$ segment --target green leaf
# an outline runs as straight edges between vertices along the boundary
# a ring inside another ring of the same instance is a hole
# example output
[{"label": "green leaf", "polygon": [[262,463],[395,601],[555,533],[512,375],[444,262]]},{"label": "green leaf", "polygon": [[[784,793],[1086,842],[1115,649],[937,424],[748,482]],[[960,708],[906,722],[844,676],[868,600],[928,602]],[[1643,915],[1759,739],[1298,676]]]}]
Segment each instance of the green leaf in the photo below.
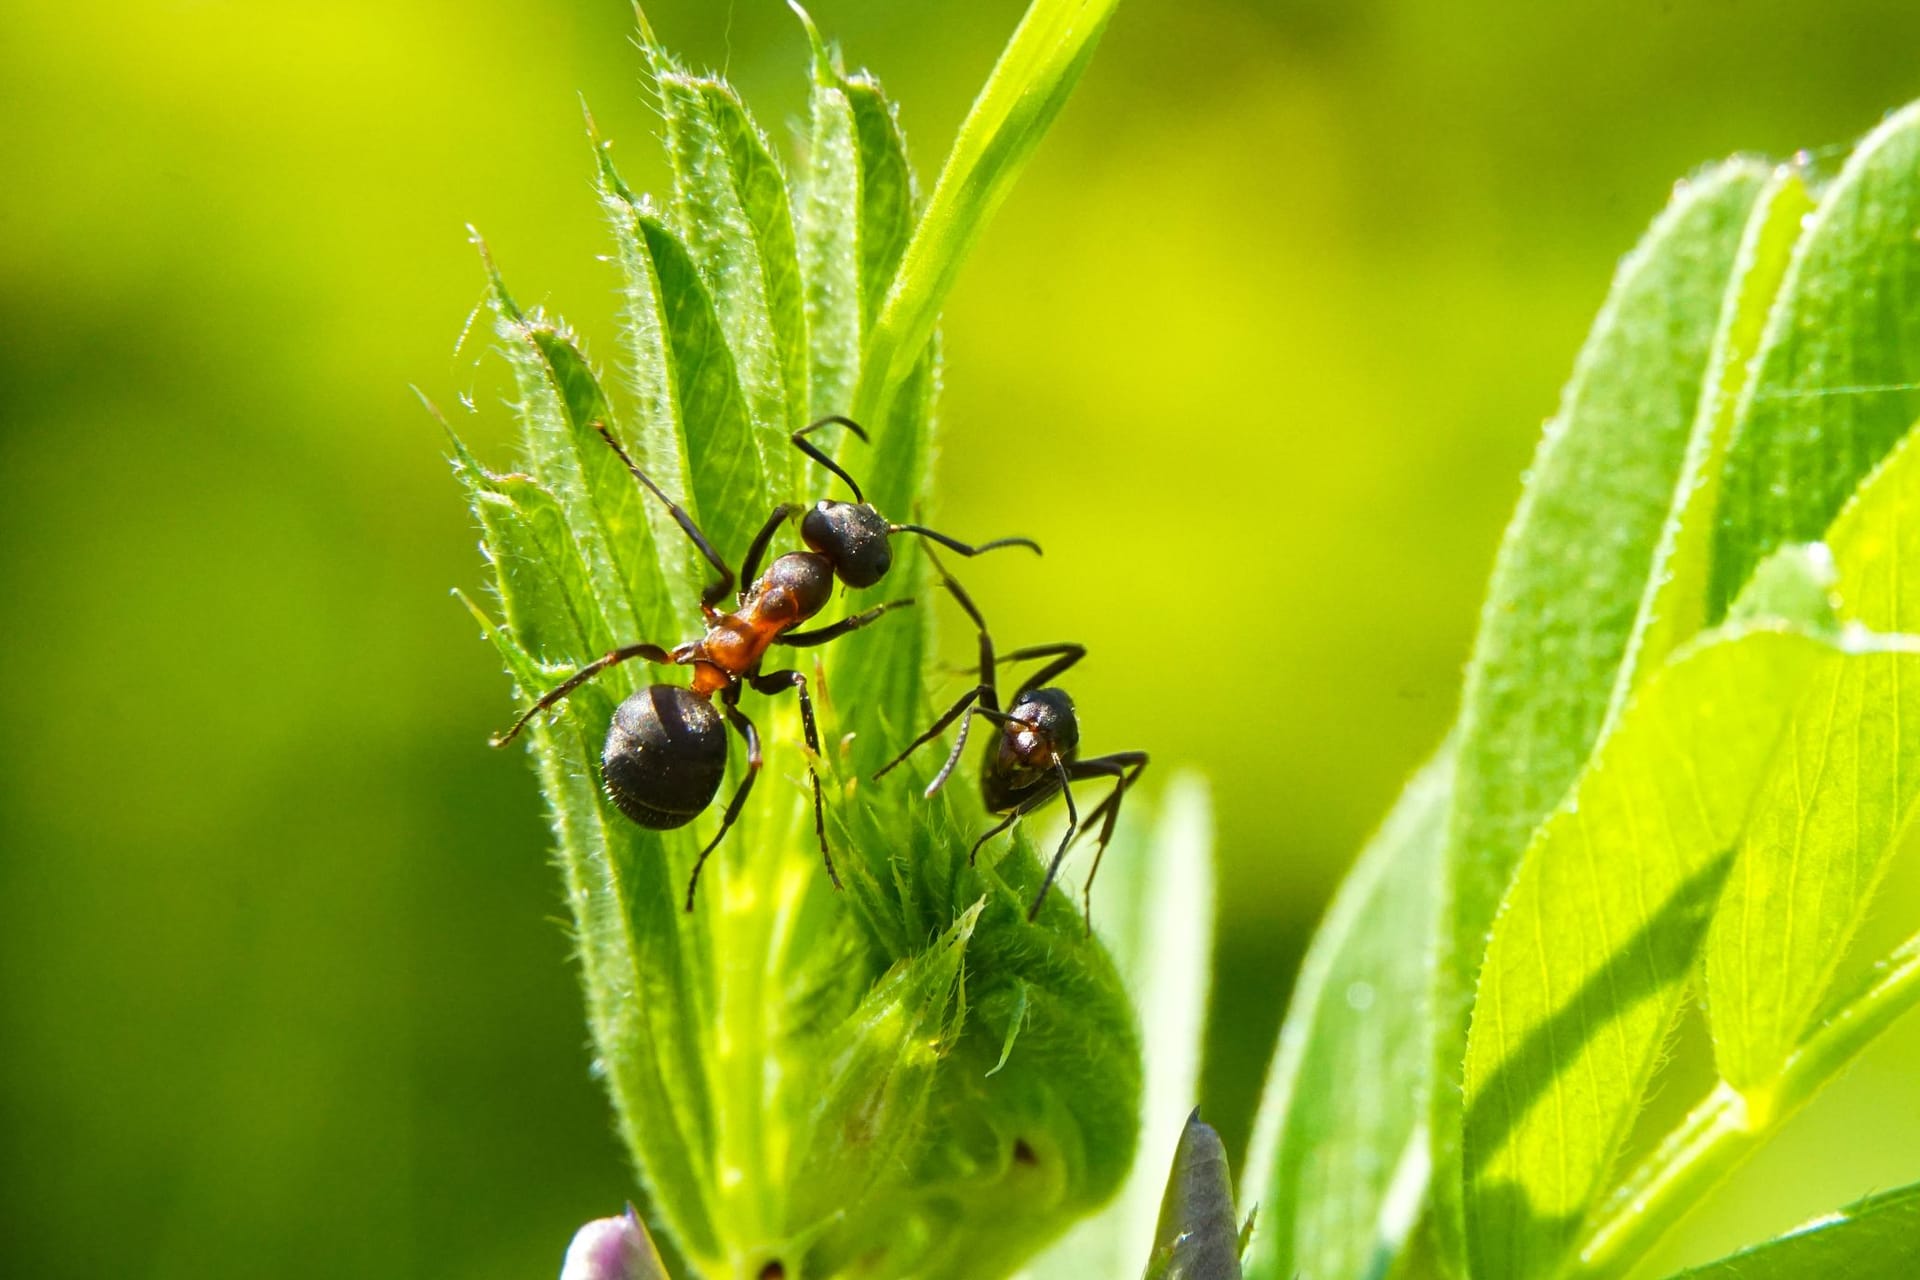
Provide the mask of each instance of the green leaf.
[{"label": "green leaf", "polygon": [[1677,1274],[1671,1280],[1836,1280],[1842,1278],[1898,1277],[1910,1274],[1916,1240],[1920,1240],[1920,1183],[1871,1196],[1806,1224],[1785,1235],[1730,1256]]},{"label": "green leaf", "polygon": [[1715,516],[1726,453],[1755,354],[1813,198],[1799,172],[1782,168],[1760,193],[1742,236],[1707,364],[1707,375],[1668,514],[1624,658],[1614,683],[1608,719],[1615,717],[1644,674],[1658,668],[1676,648],[1705,627]]},{"label": "green leaf", "polygon": [[1199,1095],[1200,1055],[1206,1020],[1214,918],[1213,825],[1205,784],[1197,775],[1184,772],[1169,783],[1151,834],[1144,833],[1133,801],[1126,810],[1133,824],[1118,831],[1093,890],[1093,915],[1100,938],[1114,958],[1140,1025],[1153,1033],[1145,1039],[1144,1085],[1140,1110],[1142,1141],[1123,1189],[1104,1210],[1078,1224],[1025,1271],[1026,1280],[1081,1280],[1088,1276],[1125,1276],[1152,1247],[1155,1215],[1182,1130],[1179,1120]]},{"label": "green leaf", "polygon": [[1183,1127],[1171,1166],[1144,1280],[1240,1280],[1240,1225],[1236,1217],[1230,1170],[1218,1134],[1201,1120],[1196,1109]]},{"label": "green leaf", "polygon": [[1502,542],[1463,694],[1435,986],[1433,1120],[1437,1223],[1445,1253],[1457,1263],[1460,1247],[1460,1070],[1470,998],[1494,912],[1533,829],[1571,785],[1601,730],[1677,487],[1746,224],[1769,178],[1765,165],[1733,160],[1687,184],[1622,264],[1536,457],[1518,509]]},{"label": "green leaf", "polygon": [[1920,238],[1920,104],[1893,115],[1859,145],[1811,215],[1769,320],[1728,453],[1720,503],[1710,604],[1714,616],[1725,609],[1755,565],[1778,545],[1817,540],[1861,480],[1920,415]]},{"label": "green leaf", "polygon": [[[738,708],[758,727],[765,767],[749,776],[736,742],[721,799],[758,780],[702,875],[692,911],[682,910],[694,861],[719,829],[721,803],[672,831],[639,829],[601,794],[599,753],[614,706],[639,687],[687,678],[637,661],[607,669],[530,722],[524,735],[550,808],[597,1058],[656,1221],[699,1275],[947,1279],[1005,1273],[1113,1193],[1131,1168],[1140,1114],[1140,1041],[1120,976],[1063,891],[1026,919],[1042,870],[1024,831],[968,860],[984,819],[965,785],[927,802],[907,778],[882,788],[864,776],[929,716],[924,687],[933,611],[922,607],[790,660],[815,694],[821,752],[805,753],[796,699],[748,693]],[[913,186],[891,107],[868,77],[830,76],[845,128],[837,149],[816,138],[798,198],[730,87],[682,73],[643,26],[663,98],[677,183],[669,214],[625,184],[596,134],[601,201],[612,223],[623,284],[624,395],[609,395],[571,333],[541,313],[520,311],[488,263],[502,347],[516,374],[524,474],[495,475],[455,441],[456,470],[484,530],[504,625],[479,617],[517,688],[515,708],[616,644],[689,640],[707,568],[683,531],[598,437],[606,423],[665,492],[682,501],[721,555],[737,560],[787,481],[809,498],[827,486],[796,461],[786,435],[843,372],[849,391],[861,368],[862,311],[877,308],[912,223]],[[911,520],[929,489],[938,353],[925,336],[893,393],[875,404],[872,447],[832,440],[890,516]],[[830,847],[848,888],[836,895],[820,864],[808,770],[820,774]],[[881,592],[924,592],[925,560],[908,544]],[[776,528],[775,555],[798,540]]]},{"label": "green leaf", "polygon": [[[1791,723],[1780,759],[1755,803],[1706,950],[1706,970],[1716,1059],[1723,1079],[1746,1091],[1774,1077],[1816,1018],[1849,945],[1859,930],[1920,793],[1920,660],[1909,653],[1869,654],[1818,676]],[[1878,632],[1920,634],[1920,587],[1905,577],[1905,567],[1920,564],[1920,450],[1909,435],[1840,516],[1828,536],[1845,619]]]},{"label": "green leaf", "polygon": [[1494,926],[1476,998],[1465,1066],[1464,1164],[1469,1255],[1476,1280],[1512,1280],[1555,1273],[1588,1209],[1607,1188],[1607,1177],[1648,1084],[1704,935],[1740,829],[1801,692],[1847,661],[1823,641],[1794,632],[1745,628],[1703,636],[1644,686],[1598,749],[1574,789],[1532,839]]},{"label": "green leaf", "polygon": [[791,494],[797,454],[785,447],[784,435],[808,422],[808,338],[801,275],[786,180],[765,139],[730,86],[719,80],[688,75],[657,42],[645,45],[654,74],[675,178],[675,219],[680,236],[698,265],[735,359],[776,495]]},{"label": "green leaf", "polygon": [[536,657],[551,653],[557,659],[591,650],[597,638],[611,633],[588,584],[588,574],[565,518],[553,496],[526,475],[496,475],[485,470],[458,439],[452,436],[456,472],[485,531],[484,548],[492,559],[508,624],[521,647]]},{"label": "green leaf", "polygon": [[[656,216],[640,210],[634,220],[658,279],[664,320],[671,347],[671,381],[678,407],[691,488],[689,507],[724,560],[736,565],[778,496],[770,484],[763,456],[768,446],[755,429],[735,369],[735,356],[687,248]],[[776,447],[785,453],[790,446],[781,438]]]},{"label": "green leaf", "polygon": [[1454,779],[1451,742],[1416,774],[1340,889],[1302,965],[1258,1113],[1242,1199],[1259,1213],[1247,1274],[1257,1280],[1356,1280],[1382,1274],[1404,1243],[1427,1183],[1425,1058],[1407,1048],[1427,1043],[1429,970],[1436,924],[1436,885]]},{"label": "green leaf", "polygon": [[[961,993],[962,963],[983,905],[976,903],[928,950],[900,962],[874,985],[858,1006],[824,1041],[815,1084],[804,1092],[815,1101],[805,1122],[792,1190],[792,1214],[804,1233],[812,1223],[823,1229],[873,1192],[912,1152],[923,1131],[938,1065],[962,1031],[966,1009]],[[863,1150],[868,1159],[848,1162],[843,1153],[849,1148]]]},{"label": "green leaf", "polygon": [[966,255],[1006,196],[1084,71],[1118,0],[1033,0],[963,124],[866,342],[863,366],[855,397],[856,417],[870,416],[911,372],[933,332],[940,309]]}]

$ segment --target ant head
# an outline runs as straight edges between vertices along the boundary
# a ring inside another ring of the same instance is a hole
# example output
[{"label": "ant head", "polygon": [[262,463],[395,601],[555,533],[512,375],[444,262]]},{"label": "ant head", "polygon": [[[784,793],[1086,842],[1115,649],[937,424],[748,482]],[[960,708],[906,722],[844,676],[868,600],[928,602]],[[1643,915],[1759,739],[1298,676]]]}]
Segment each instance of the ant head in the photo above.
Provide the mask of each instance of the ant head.
[{"label": "ant head", "polygon": [[1005,728],[1008,734],[1030,739],[1032,748],[1037,751],[1049,749],[1063,757],[1069,756],[1078,747],[1079,727],[1073,701],[1063,689],[1044,687],[1021,694],[1007,713],[1012,722]]},{"label": "ant head", "polygon": [[818,613],[830,600],[833,587],[832,575],[818,556],[792,553],[777,558],[756,585],[754,596],[758,616],[771,623],[788,624],[806,619]]},{"label": "ant head", "polygon": [[864,588],[880,581],[892,567],[888,523],[870,504],[822,500],[805,514],[801,526],[802,539],[809,547],[829,560],[836,575],[849,587]]}]

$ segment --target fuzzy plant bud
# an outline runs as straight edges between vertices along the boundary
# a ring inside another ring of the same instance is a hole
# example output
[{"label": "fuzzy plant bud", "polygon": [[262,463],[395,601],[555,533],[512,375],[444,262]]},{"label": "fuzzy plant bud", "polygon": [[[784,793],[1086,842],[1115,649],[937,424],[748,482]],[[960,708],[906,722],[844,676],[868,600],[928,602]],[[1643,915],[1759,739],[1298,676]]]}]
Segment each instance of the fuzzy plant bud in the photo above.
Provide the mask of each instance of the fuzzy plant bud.
[{"label": "fuzzy plant bud", "polygon": [[624,1214],[590,1221],[576,1232],[563,1261],[560,1280],[668,1280],[667,1273],[647,1232],[630,1204]]}]

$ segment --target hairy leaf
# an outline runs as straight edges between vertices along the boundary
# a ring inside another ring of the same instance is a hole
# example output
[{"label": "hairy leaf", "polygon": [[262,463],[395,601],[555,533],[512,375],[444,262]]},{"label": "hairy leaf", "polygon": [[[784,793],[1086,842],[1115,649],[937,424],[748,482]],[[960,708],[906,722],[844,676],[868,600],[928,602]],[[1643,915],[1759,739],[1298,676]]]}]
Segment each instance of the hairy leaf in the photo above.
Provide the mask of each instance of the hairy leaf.
[{"label": "hairy leaf", "polygon": [[[765,661],[803,677],[815,701],[821,752],[804,752],[797,696],[748,693],[740,700],[728,776],[708,811],[667,832],[636,827],[601,792],[599,755],[613,707],[639,687],[688,677],[635,660],[607,669],[528,722],[525,734],[549,808],[573,922],[597,1058],[656,1220],[699,1275],[940,1278],[1005,1273],[1117,1188],[1131,1166],[1139,1120],[1139,1038],[1114,964],[1063,893],[1025,919],[1042,871],[1024,832],[968,864],[980,808],[962,785],[929,802],[907,778],[879,787],[864,776],[930,714],[923,689],[933,611],[904,609],[822,650],[774,649]],[[792,449],[787,434],[860,374],[863,314],[877,307],[912,222],[913,186],[892,110],[871,78],[816,71],[816,129],[800,197],[730,87],[678,67],[642,24],[666,121],[676,194],[666,211],[625,184],[596,134],[600,185],[622,272],[625,396],[609,394],[570,330],[515,303],[488,262],[501,346],[515,371],[524,473],[493,474],[455,441],[456,469],[484,530],[504,625],[480,619],[516,686],[517,707],[618,644],[676,645],[702,624],[696,601],[713,571],[659,498],[645,489],[600,436],[603,425],[735,565],[776,501],[822,497],[827,478]],[[891,393],[873,405],[871,446],[822,434],[890,517],[912,521],[929,490],[937,355],[925,334]],[[927,562],[904,536],[885,583],[835,610],[923,591]],[[830,856],[847,886],[836,895],[821,862],[808,773],[821,778]],[[690,876],[732,796],[745,798],[687,908]],[[765,766],[749,773],[740,746],[755,724]],[[773,525],[770,555],[798,548],[794,529]]]},{"label": "hairy leaf", "polygon": [[1639,682],[1705,626],[1714,523],[1725,457],[1755,353],[1813,199],[1800,172],[1782,168],[1759,194],[1735,258],[1731,282],[1725,294],[1694,423],[1627,649],[1614,682],[1609,717],[1616,715]]},{"label": "hairy leaf", "polygon": [[[1738,1088],[1755,1086],[1775,1075],[1815,1019],[1920,795],[1920,657],[1881,652],[1820,674],[1789,727],[1781,756],[1756,802],[1707,945],[1706,967],[1716,1059],[1723,1077]],[[1880,632],[1920,633],[1920,589],[1905,577],[1906,566],[1920,565],[1920,451],[1910,439],[1899,447],[1836,521],[1828,537],[1845,618]]]},{"label": "hairy leaf", "polygon": [[1470,999],[1494,911],[1532,830],[1574,781],[1603,723],[1682,468],[1744,228],[1768,180],[1765,165],[1734,160],[1687,184],[1623,263],[1534,460],[1519,507],[1502,542],[1463,694],[1435,989],[1433,1131],[1438,1228],[1447,1253],[1457,1263],[1460,1250],[1460,1070]]},{"label": "hairy leaf", "polygon": [[1646,684],[1599,747],[1571,794],[1535,834],[1496,921],[1476,999],[1466,1061],[1464,1151],[1468,1240],[1473,1273],[1480,1280],[1512,1280],[1554,1272],[1582,1219],[1600,1195],[1644,1092],[1705,934],[1738,834],[1801,693],[1835,669],[1859,662],[1813,634],[1743,626],[1703,637]]},{"label": "hairy leaf", "polygon": [[1855,150],[1812,214],[1771,314],[1729,449],[1721,492],[1710,605],[1715,617],[1727,607],[1755,565],[1779,544],[1817,540],[1861,480],[1920,415],[1920,238],[1920,104],[1893,115]]}]

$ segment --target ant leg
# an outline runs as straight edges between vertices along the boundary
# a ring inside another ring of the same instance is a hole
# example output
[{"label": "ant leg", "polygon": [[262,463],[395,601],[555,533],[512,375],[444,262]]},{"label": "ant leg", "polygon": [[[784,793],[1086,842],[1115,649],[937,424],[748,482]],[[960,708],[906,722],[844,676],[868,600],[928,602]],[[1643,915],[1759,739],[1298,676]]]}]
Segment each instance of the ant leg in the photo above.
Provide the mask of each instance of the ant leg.
[{"label": "ant leg", "polygon": [[563,699],[581,685],[605,670],[634,658],[641,658],[660,664],[671,664],[671,655],[665,650],[653,644],[638,644],[614,650],[589,663],[559,685],[545,693],[506,730],[490,738],[490,746],[503,747],[513,740],[535,715]]},{"label": "ant leg", "polygon": [[822,644],[867,626],[889,611],[912,605],[915,601],[910,597],[884,603],[825,627],[812,630],[782,633],[775,638],[774,643],[796,647],[809,647]]},{"label": "ant leg", "polygon": [[1084,646],[1076,643],[1063,643],[1028,647],[1014,651],[999,658],[999,662],[1008,663],[1052,656],[1054,660],[1031,674],[1015,691],[1014,700],[1027,693],[1049,684],[1084,658],[1087,652]]},{"label": "ant leg", "polygon": [[[800,703],[805,741],[813,757],[820,757],[821,751],[813,706],[807,687],[806,677],[797,670],[790,669],[766,673],[751,672],[744,678],[757,692],[772,695],[791,687],[796,692]],[[814,760],[809,758],[808,767],[812,790],[817,837],[826,870],[835,889],[839,890],[844,887],[832,860],[825,831],[822,790]]]},{"label": "ant leg", "polygon": [[684,911],[692,913],[697,883],[705,863],[736,820],[762,766],[761,746],[756,727],[737,707],[739,685],[729,685],[721,697],[722,710],[729,723],[747,743],[747,771],[724,813],[720,827],[698,856],[690,875]]},{"label": "ant leg", "polygon": [[1026,547],[1037,554],[1043,554],[1039,545],[1033,540],[1023,537],[1008,537],[996,539],[976,545],[967,544],[931,529],[917,524],[889,524],[888,529],[890,534],[909,533],[921,536],[964,556],[973,557],[988,551],[1013,546]]},{"label": "ant leg", "polygon": [[830,425],[839,425],[849,430],[865,443],[870,441],[867,433],[858,423],[842,415],[827,415],[790,434],[790,439],[796,448],[843,481],[852,492],[857,503],[865,504],[865,498],[859,486],[847,472],[805,437],[817,430]]},{"label": "ant leg", "polygon": [[594,427],[639,483],[663,502],[673,517],[719,576],[702,591],[701,600],[703,611],[710,611],[734,589],[733,571],[719,555],[685,510],[666,495],[629,456],[604,422],[595,422]]},{"label": "ant leg", "polygon": [[[917,738],[897,756],[872,776],[875,782],[904,761],[921,746],[934,739],[981,696],[982,688],[977,686],[969,690],[935,721],[929,729]],[[956,758],[965,738],[966,726],[963,726],[960,742],[956,744],[953,754]],[[951,763],[941,771],[941,781],[951,769]],[[927,794],[931,795],[938,787],[930,787]]]},{"label": "ant leg", "polygon": [[1071,771],[1077,779],[1111,775],[1115,778],[1115,789],[1089,814],[1085,830],[1101,819],[1095,853],[1083,890],[1083,896],[1089,937],[1091,933],[1091,888],[1104,856],[1104,852],[1113,833],[1118,813],[1126,791],[1137,782],[1149,762],[1146,752],[1123,752],[1076,762]]},{"label": "ant leg", "polygon": [[1028,911],[1027,918],[1030,923],[1036,920],[1048,892],[1052,886],[1079,826],[1079,818],[1071,790],[1069,769],[1059,756],[1055,754],[1054,767],[1067,808],[1069,819],[1067,830],[1048,868],[1039,891]]},{"label": "ant leg", "polygon": [[980,848],[987,842],[1010,827],[1027,812],[1028,806],[1021,806],[1012,811],[1001,821],[978,838],[970,850],[968,861],[969,866],[974,865]]},{"label": "ant leg", "polygon": [[776,506],[767,520],[750,545],[743,561],[739,576],[739,598],[742,602],[758,576],[759,565],[773,536],[791,513],[792,505],[783,503]]},{"label": "ant leg", "polygon": [[941,576],[943,584],[976,626],[980,667],[979,685],[981,706],[985,709],[997,710],[999,706],[995,670],[997,664],[992,641],[984,618],[967,592],[951,575],[937,556],[929,550],[928,557]]}]

